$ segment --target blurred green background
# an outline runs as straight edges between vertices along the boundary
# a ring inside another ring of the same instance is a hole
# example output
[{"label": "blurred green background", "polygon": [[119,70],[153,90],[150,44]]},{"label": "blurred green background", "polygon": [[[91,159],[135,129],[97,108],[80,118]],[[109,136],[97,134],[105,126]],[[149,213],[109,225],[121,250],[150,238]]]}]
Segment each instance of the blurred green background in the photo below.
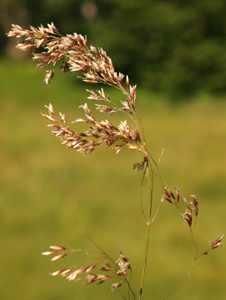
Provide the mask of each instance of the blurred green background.
[{"label": "blurred green background", "polygon": [[[69,122],[76,118],[80,112],[77,106],[87,101],[85,88],[96,88],[79,83],[73,74],[62,74],[57,72],[52,84],[48,86],[42,85],[45,71],[35,69],[35,65],[14,48],[13,39],[8,40],[4,35],[10,28],[11,22],[25,26],[45,24],[53,21],[62,33],[77,32],[88,35],[88,41],[93,45],[103,47],[112,58],[116,69],[128,74],[134,83],[138,83],[137,106],[145,128],[147,142],[152,155],[158,160],[163,148],[165,149],[160,165],[164,181],[172,189],[177,185],[185,197],[198,193],[200,201],[200,211],[196,232],[199,253],[206,250],[209,240],[213,241],[225,231],[226,223],[225,217],[226,147],[226,76],[225,37],[226,25],[224,15],[226,7],[225,1],[166,1],[99,1],[72,1],[58,0],[28,1],[2,0],[0,4],[0,29],[1,33],[0,82],[1,165],[0,180],[0,234],[1,238],[0,257],[0,300],[119,299],[118,295],[111,293],[109,284],[85,286],[59,278],[52,278],[47,273],[79,263],[80,257],[75,255],[54,263],[41,255],[52,243],[75,248],[95,249],[83,234],[83,229],[113,258],[117,259],[120,250],[128,256],[133,268],[133,285],[138,292],[142,265],[146,230],[139,203],[140,174],[132,170],[132,164],[140,161],[142,157],[137,152],[124,150],[116,156],[111,149],[99,149],[85,157],[74,151],[65,150],[54,137],[49,134],[46,121],[40,116],[45,104],[52,103],[57,111],[65,112]],[[177,285],[185,275],[191,262],[191,244],[187,226],[170,204],[164,203],[152,229],[150,257],[143,299],[161,299]],[[226,256],[224,247],[200,259],[187,283],[170,299],[224,299],[226,294],[225,281]],[[113,99],[121,99],[115,91],[108,90]],[[155,203],[159,201],[157,173]],[[121,120],[115,115],[116,126]]]}]

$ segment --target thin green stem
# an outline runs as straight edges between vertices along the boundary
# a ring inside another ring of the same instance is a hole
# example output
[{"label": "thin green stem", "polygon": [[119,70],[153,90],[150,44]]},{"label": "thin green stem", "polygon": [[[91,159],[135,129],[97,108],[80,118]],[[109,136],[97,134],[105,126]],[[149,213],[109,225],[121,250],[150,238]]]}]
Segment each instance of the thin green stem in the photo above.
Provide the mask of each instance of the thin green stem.
[{"label": "thin green stem", "polygon": [[190,229],[191,234],[192,246],[192,254],[193,258],[191,266],[187,274],[180,284],[171,292],[165,297],[161,300],[164,300],[168,298],[173,294],[179,290],[183,285],[186,281],[190,275],[193,269],[195,262],[197,258],[197,246],[193,232],[193,231],[194,230]]},{"label": "thin green stem", "polygon": [[164,300],[168,298],[183,286],[183,285],[186,281],[190,275],[193,269],[195,262],[196,259],[193,259],[191,266],[187,274],[181,283],[170,293],[165,297],[161,299]]},{"label": "thin green stem", "polygon": [[146,270],[147,264],[148,254],[149,246],[150,232],[150,228],[151,224],[149,223],[147,223],[147,236],[146,241],[145,256],[143,269],[142,274],[140,289],[139,294],[139,300],[143,299],[142,298],[144,282]]},{"label": "thin green stem", "polygon": [[143,299],[142,298],[144,282],[146,272],[148,256],[149,248],[150,235],[151,221],[152,208],[153,196],[153,171],[152,166],[149,160],[148,160],[147,164],[147,168],[148,186],[149,198],[148,209],[147,228],[147,235],[146,240],[145,253],[143,269],[142,273],[140,289],[139,294],[139,300]]},{"label": "thin green stem", "polygon": [[[118,269],[118,267],[114,260],[95,242],[94,241],[87,233],[83,232],[90,241],[94,244],[97,249],[99,249],[100,252],[114,264],[117,269]],[[135,300],[135,294],[130,284],[129,280],[127,276],[124,276],[124,278],[127,284],[129,290],[133,296],[133,299]],[[120,293],[125,299],[126,299],[125,296],[124,296]]]},{"label": "thin green stem", "polygon": [[143,190],[144,179],[146,174],[147,166],[146,166],[142,176],[141,184],[140,189],[140,201],[142,213],[147,224],[148,220],[145,214],[143,202],[143,198],[142,194]]}]

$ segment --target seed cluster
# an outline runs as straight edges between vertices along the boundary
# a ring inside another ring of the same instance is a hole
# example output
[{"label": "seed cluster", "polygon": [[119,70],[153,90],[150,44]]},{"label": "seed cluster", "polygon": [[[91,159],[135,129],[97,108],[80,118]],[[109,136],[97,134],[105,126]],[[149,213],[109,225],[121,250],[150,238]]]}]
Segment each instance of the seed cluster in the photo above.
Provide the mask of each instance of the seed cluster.
[{"label": "seed cluster", "polygon": [[[172,204],[175,204],[180,211],[180,213],[184,220],[191,228],[193,221],[194,218],[197,218],[199,209],[198,195],[190,195],[193,201],[189,202],[188,202],[186,198],[180,195],[180,192],[178,188],[176,186],[175,190],[175,194],[166,186],[164,186],[164,194],[162,197],[162,201],[167,201]],[[181,213],[180,206],[180,199],[182,199],[184,204],[185,204],[186,209],[184,213]]]},{"label": "seed cluster", "polygon": [[45,75],[44,84],[50,84],[54,76],[54,68],[57,62],[61,61],[61,65],[60,69],[64,72],[69,70],[80,74],[78,75],[83,81],[91,83],[101,83],[115,87],[121,91],[125,97],[125,101],[121,101],[120,105],[116,105],[110,100],[110,96],[106,95],[103,88],[97,91],[86,89],[89,94],[88,99],[99,103],[95,104],[97,110],[102,113],[106,113],[112,115],[118,112],[123,112],[133,120],[134,127],[130,129],[127,120],[122,120],[118,126],[113,125],[108,119],[99,121],[96,120],[86,103],[80,106],[85,112],[85,118],[78,118],[71,123],[81,123],[89,125],[88,129],[83,132],[76,132],[70,128],[66,122],[65,115],[60,113],[60,121],[57,120],[52,105],[46,106],[48,113],[41,114],[52,122],[48,126],[52,128],[52,133],[61,140],[62,144],[65,144],[67,148],[75,149],[85,155],[93,151],[96,147],[100,145],[108,147],[111,146],[118,153],[125,144],[130,149],[145,151],[145,145],[141,141],[135,106],[136,98],[136,86],[130,86],[128,75],[126,78],[125,87],[123,87],[124,74],[116,73],[111,59],[102,48],[97,48],[93,46],[87,47],[87,38],[77,33],[62,36],[52,22],[45,27],[41,26],[37,28],[31,26],[29,31],[18,25],[12,25],[12,28],[7,35],[10,37],[14,36],[20,40],[16,47],[24,51],[31,50],[33,53],[33,60],[37,62],[37,67],[42,67],[51,64],[53,65],[53,69],[47,70]]},{"label": "seed cluster", "polygon": [[126,121],[121,121],[118,127],[114,126],[111,122],[107,120],[101,121],[97,121],[92,114],[86,103],[79,107],[84,110],[86,118],[79,118],[75,119],[72,123],[83,123],[89,125],[88,129],[83,132],[76,132],[71,129],[67,124],[66,118],[64,114],[59,114],[59,120],[56,118],[54,110],[52,105],[46,106],[48,110],[48,114],[42,113],[44,117],[52,122],[48,126],[52,128],[51,133],[60,139],[62,144],[66,145],[67,148],[78,149],[76,150],[86,155],[93,151],[97,146],[101,145],[107,147],[111,147],[116,150],[116,154],[121,150],[124,145],[131,149],[139,150],[140,136],[138,130],[134,128],[130,129]]},{"label": "seed cluster", "polygon": [[[129,283],[130,279],[129,273],[131,274],[132,270],[128,258],[120,251],[120,257],[115,261],[113,261],[107,256],[105,254],[103,259],[98,261],[98,263],[86,265],[79,268],[75,266],[61,269],[50,273],[51,276],[60,276],[65,277],[70,281],[77,281],[83,278],[83,284],[85,285],[93,283],[101,284],[102,283],[111,278],[114,281],[110,288],[113,292],[121,286],[125,282]],[[55,261],[60,259],[72,253],[84,251],[80,249],[69,249],[65,247],[59,246],[50,246],[48,251],[42,253],[42,255],[53,256],[51,261]]]}]

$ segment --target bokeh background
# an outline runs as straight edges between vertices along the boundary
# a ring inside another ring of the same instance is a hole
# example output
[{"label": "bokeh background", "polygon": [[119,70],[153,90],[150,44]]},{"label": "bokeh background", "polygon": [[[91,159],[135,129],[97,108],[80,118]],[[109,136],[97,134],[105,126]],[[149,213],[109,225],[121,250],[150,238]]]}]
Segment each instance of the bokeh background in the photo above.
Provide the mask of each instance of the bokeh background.
[{"label": "bokeh background", "polygon": [[[132,164],[141,160],[139,153],[124,150],[116,156],[111,149],[99,149],[85,158],[75,151],[65,150],[54,137],[49,134],[46,121],[40,116],[45,104],[52,103],[57,111],[65,112],[70,122],[79,115],[78,106],[88,100],[85,88],[96,88],[80,83],[74,74],[62,74],[58,70],[52,84],[48,86],[42,85],[44,70],[36,69],[29,56],[14,49],[15,41],[6,37],[12,23],[26,27],[44,25],[53,21],[61,33],[77,32],[88,36],[89,44],[104,48],[113,60],[115,69],[129,75],[132,83],[137,83],[137,107],[142,118],[150,151],[157,161],[164,148],[160,166],[163,178],[170,188],[179,187],[182,194],[188,198],[190,194],[198,194],[200,201],[200,213],[196,230],[196,235],[199,252],[205,251],[209,244],[225,231],[226,131],[226,40],[225,1],[200,0],[196,1],[112,0],[81,1],[73,0],[0,0],[0,122],[1,126],[0,213],[0,300],[117,299],[119,295],[111,293],[108,282],[101,286],[84,286],[79,282],[69,282],[61,278],[51,278],[48,273],[63,267],[81,263],[81,257],[75,255],[54,263],[41,255],[52,243],[75,248],[95,248],[82,233],[84,229],[111,257],[116,259],[120,250],[128,256],[133,267],[133,285],[138,292],[143,259],[146,227],[140,210],[139,195],[141,175],[132,170]],[[143,299],[161,299],[174,288],[186,274],[191,262],[191,246],[188,228],[173,207],[166,203],[162,207],[152,229],[150,257]],[[226,261],[225,246],[199,259],[188,282],[170,299],[225,299]],[[113,99],[122,100],[116,91],[107,90]],[[159,201],[157,173],[155,201]],[[115,116],[115,124],[121,121]]]}]

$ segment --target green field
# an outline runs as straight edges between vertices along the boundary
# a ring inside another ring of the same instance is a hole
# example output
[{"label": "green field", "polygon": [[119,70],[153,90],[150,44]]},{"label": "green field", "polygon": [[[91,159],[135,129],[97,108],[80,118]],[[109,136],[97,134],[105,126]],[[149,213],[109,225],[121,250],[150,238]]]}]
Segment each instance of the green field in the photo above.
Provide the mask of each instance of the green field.
[{"label": "green field", "polygon": [[[70,122],[79,115],[78,106],[86,101],[86,86],[78,85],[72,75],[57,73],[51,86],[42,86],[43,71],[35,70],[33,63],[0,60],[0,105],[1,143],[0,202],[1,207],[0,220],[1,241],[0,254],[0,300],[26,300],[119,299],[119,295],[111,293],[109,284],[84,286],[79,282],[69,282],[61,278],[51,278],[48,273],[73,264],[79,264],[79,259],[76,255],[51,263],[48,258],[41,256],[41,252],[46,251],[49,245],[57,244],[74,248],[95,248],[82,233],[83,229],[112,257],[116,259],[120,250],[128,256],[133,268],[133,285],[138,292],[143,258],[146,228],[140,208],[139,193],[141,174],[132,170],[132,164],[143,159],[138,153],[124,149],[117,155],[110,149],[99,149],[85,157],[75,151],[67,150],[49,133],[46,120],[41,117],[40,111],[44,111],[44,105],[51,102],[57,111],[65,112]],[[226,99],[212,99],[206,96],[200,96],[188,102],[182,100],[180,104],[171,103],[162,97],[153,95],[145,91],[140,91],[138,85],[138,95],[137,106],[144,125],[147,143],[153,156],[157,161],[164,147],[164,152],[160,165],[163,178],[170,188],[179,187],[183,195],[199,194],[200,212],[196,232],[199,252],[206,250],[209,240],[213,241],[226,230],[226,207],[225,197],[226,169]],[[150,257],[144,291],[144,300],[161,299],[177,285],[185,275],[191,262],[191,247],[188,227],[171,205],[165,202],[152,228]],[[225,299],[226,259],[225,246],[198,260],[190,279],[180,290],[169,299],[181,299],[206,300]],[[157,174],[156,175],[155,204],[159,201]],[[113,92],[112,97],[118,96]]]}]

